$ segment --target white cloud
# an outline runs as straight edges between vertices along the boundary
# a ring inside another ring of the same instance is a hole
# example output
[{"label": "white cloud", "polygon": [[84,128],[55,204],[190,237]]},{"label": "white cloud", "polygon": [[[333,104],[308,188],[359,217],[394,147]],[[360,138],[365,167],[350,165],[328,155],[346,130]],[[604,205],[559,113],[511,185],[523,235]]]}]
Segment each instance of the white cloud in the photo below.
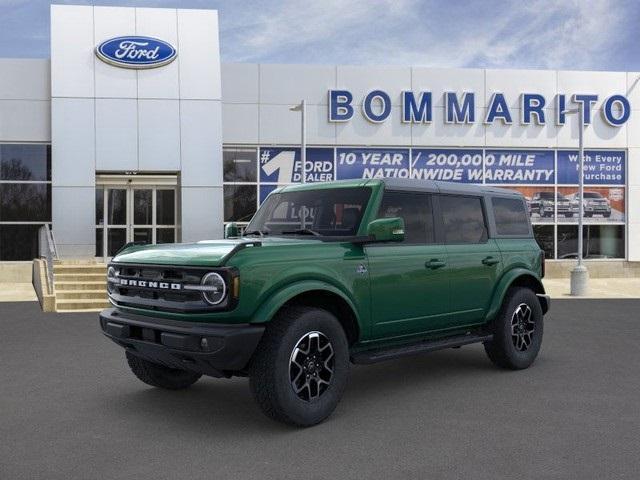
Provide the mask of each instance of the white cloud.
[{"label": "white cloud", "polygon": [[602,68],[621,31],[620,25],[625,19],[624,3],[611,0],[570,1],[536,0],[495,4],[488,2],[430,2],[379,0],[364,2],[345,2],[337,0],[301,3],[290,0],[284,3],[261,5],[261,11],[234,10],[220,16],[225,61],[272,61],[312,63],[400,64],[445,67],[472,66],[542,68]]}]

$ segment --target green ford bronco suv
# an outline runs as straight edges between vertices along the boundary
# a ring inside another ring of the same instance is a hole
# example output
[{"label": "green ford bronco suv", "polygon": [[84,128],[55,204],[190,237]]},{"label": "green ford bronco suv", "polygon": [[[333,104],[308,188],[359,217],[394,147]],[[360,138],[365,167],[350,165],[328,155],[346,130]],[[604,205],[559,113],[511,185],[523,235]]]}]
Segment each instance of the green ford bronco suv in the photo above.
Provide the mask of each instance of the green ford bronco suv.
[{"label": "green ford bronco suv", "polygon": [[226,239],[184,244],[124,247],[108,266],[108,293],[113,306],[100,314],[100,325],[106,336],[125,349],[129,367],[140,380],[157,388],[180,389],[188,387],[204,375],[216,377],[249,376],[253,397],[267,416],[293,425],[307,426],[319,423],[331,414],[345,390],[350,363],[365,364],[447,348],[482,342],[490,361],[503,368],[522,369],[531,365],[540,350],[543,333],[543,317],[550,305],[540,280],[544,273],[544,255],[534,239],[525,201],[521,194],[501,189],[447,183],[400,180],[355,180],[280,187],[268,196],[241,236],[233,223],[227,227]]}]

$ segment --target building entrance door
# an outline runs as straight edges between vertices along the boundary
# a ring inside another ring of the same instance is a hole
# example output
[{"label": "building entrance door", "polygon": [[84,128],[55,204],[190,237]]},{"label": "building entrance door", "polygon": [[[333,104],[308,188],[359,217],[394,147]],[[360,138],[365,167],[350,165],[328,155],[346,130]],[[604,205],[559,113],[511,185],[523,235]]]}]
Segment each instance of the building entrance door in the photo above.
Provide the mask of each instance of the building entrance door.
[{"label": "building entrance door", "polygon": [[113,257],[119,249],[129,242],[138,242],[146,244],[167,243],[177,242],[177,187],[165,181],[154,182],[154,177],[120,179],[110,175],[107,179],[100,176],[96,186],[96,257],[109,258]]}]

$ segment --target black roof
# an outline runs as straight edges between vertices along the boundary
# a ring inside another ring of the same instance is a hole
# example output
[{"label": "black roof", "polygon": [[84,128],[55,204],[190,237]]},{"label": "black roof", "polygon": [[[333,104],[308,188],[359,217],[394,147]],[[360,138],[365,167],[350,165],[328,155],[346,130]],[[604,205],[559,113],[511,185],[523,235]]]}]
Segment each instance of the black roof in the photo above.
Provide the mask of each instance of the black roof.
[{"label": "black roof", "polygon": [[387,178],[382,180],[387,188],[395,190],[416,191],[438,193],[443,193],[467,195],[485,195],[489,194],[494,195],[523,197],[520,192],[504,188],[479,185],[437,181]]}]

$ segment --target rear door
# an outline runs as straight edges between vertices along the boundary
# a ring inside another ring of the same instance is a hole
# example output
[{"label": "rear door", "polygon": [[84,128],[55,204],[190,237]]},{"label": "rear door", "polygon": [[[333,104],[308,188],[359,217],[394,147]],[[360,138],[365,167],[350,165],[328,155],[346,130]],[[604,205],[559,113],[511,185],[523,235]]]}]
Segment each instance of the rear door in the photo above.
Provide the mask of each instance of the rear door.
[{"label": "rear door", "polygon": [[405,224],[405,240],[401,243],[388,243],[370,244],[365,247],[368,258],[371,290],[372,324],[372,337],[377,338],[411,335],[439,328],[447,322],[449,307],[449,269],[446,249],[443,244],[437,244],[433,208],[433,198],[431,194],[423,193],[387,191],[384,195],[378,218],[393,217],[403,217]]},{"label": "rear door", "polygon": [[439,200],[444,236],[450,270],[451,298],[451,327],[458,327],[482,322],[490,303],[495,285],[502,271],[502,258],[495,240],[488,237],[487,221],[485,211],[484,198],[480,196],[452,195],[439,195]]}]

